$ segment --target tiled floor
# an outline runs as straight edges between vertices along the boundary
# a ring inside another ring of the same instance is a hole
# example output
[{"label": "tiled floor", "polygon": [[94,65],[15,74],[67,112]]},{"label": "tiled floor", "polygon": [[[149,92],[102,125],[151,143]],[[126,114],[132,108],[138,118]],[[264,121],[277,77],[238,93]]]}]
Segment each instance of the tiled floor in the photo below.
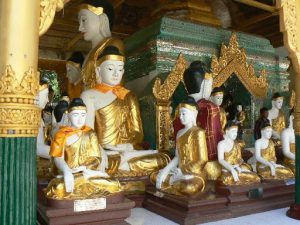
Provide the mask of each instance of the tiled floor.
[{"label": "tiled floor", "polygon": [[[262,213],[255,214],[241,217],[219,221],[207,223],[203,225],[300,225],[300,221],[292,219],[286,216],[287,207],[282,209],[274,210]],[[175,225],[177,224],[167,219],[142,208],[136,208],[132,210],[132,215],[126,221],[132,225]]]}]

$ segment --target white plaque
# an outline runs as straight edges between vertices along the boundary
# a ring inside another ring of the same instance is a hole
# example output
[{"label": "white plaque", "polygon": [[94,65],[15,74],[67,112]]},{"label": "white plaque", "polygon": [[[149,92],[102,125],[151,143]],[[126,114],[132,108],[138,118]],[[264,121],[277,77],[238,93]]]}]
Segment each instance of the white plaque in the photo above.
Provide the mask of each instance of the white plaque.
[{"label": "white plaque", "polygon": [[295,183],[295,179],[289,179],[285,181],[285,185],[287,186],[296,184]]},{"label": "white plaque", "polygon": [[75,200],[74,203],[74,212],[90,211],[94,210],[105,209],[106,207],[106,198],[97,198],[95,199],[91,199],[79,200]]}]

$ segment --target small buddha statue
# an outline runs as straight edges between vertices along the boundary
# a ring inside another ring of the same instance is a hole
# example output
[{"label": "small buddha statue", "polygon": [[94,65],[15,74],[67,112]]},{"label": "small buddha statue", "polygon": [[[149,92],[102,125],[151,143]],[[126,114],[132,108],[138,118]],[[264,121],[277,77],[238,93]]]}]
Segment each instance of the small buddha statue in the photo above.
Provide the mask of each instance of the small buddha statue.
[{"label": "small buddha statue", "polygon": [[261,138],[261,129],[263,124],[266,123],[270,123],[269,119],[268,118],[268,109],[265,107],[264,107],[260,109],[260,116],[258,120],[257,119],[255,123],[254,134],[254,139],[256,140]]},{"label": "small buddha statue", "polygon": [[146,175],[162,168],[170,161],[169,156],[163,153],[159,153],[155,150],[139,150],[143,141],[143,132],[138,101],[133,92],[123,87],[120,83],[124,73],[124,57],[116,46],[107,46],[104,50],[98,57],[94,63],[95,67],[97,85],[92,89],[84,91],[81,96],[86,105],[88,110],[87,125],[95,129],[99,142],[107,151],[105,151],[108,156],[108,173],[115,176],[118,174],[126,174],[130,176]]},{"label": "small buddha statue", "polygon": [[278,93],[274,93],[272,97],[272,107],[269,111],[268,114],[268,118],[272,126],[273,131],[272,136],[272,140],[273,138],[276,143],[276,145],[280,145],[280,136],[282,131],[285,127],[285,119],[283,111],[281,110],[283,103],[283,96],[279,94],[281,93],[276,92]]},{"label": "small buddha statue", "polygon": [[[51,167],[50,157],[49,155],[50,147],[47,142],[48,137],[47,136],[47,128],[42,118],[41,117],[41,121],[37,138],[37,174],[38,178],[42,179],[46,179],[51,177],[50,169]],[[48,96],[49,92],[49,85],[47,81],[41,79],[40,83],[39,90],[37,98],[38,107],[42,110],[44,109],[47,104],[49,100]]]},{"label": "small buddha statue", "polygon": [[227,123],[227,118],[225,110],[221,107],[221,106],[223,102],[224,92],[222,88],[218,87],[217,87],[213,89],[211,94],[210,101],[212,102],[219,107],[220,111],[220,120],[222,129],[224,132],[225,127]]},{"label": "small buddha statue", "polygon": [[233,123],[229,121],[226,126],[225,130],[224,139],[218,143],[218,160],[222,167],[222,174],[219,180],[225,185],[246,185],[260,182],[260,178],[256,173],[252,172],[252,167],[246,163],[244,161],[242,157],[241,146],[236,140],[238,133],[238,126]]},{"label": "small buddha statue", "polygon": [[62,125],[63,126],[67,126],[69,125],[68,114],[68,110],[69,104],[68,102],[64,100],[60,100],[56,106],[55,107],[53,112],[54,116],[56,122],[53,125],[51,133],[52,138],[54,138],[56,133]]},{"label": "small buddha statue", "polygon": [[[220,109],[217,105],[212,102],[208,100],[211,95],[212,90],[213,82],[212,76],[209,74],[205,64],[200,61],[195,61],[190,64],[189,68],[185,70],[183,77],[185,86],[190,98],[194,100],[198,104],[199,108],[199,112],[197,118],[197,125],[205,130],[208,155],[209,162],[206,165],[205,169],[207,173],[209,180],[216,180],[220,176],[221,172],[221,168],[217,160],[217,143],[223,139],[223,133],[221,125],[220,113]],[[174,120],[174,134],[176,137],[177,131],[184,127],[183,126],[178,118]]]},{"label": "small buddha statue", "polygon": [[294,118],[293,111],[291,111],[289,119],[289,127],[284,129],[281,134],[281,142],[283,151],[284,159],[284,165],[292,170],[295,175],[295,134],[293,126],[293,122]]},{"label": "small buddha statue", "polygon": [[262,126],[261,133],[261,138],[255,141],[255,156],[257,163],[257,172],[262,178],[262,179],[266,180],[270,179],[281,180],[293,178],[294,176],[293,172],[288,168],[276,163],[277,161],[276,155],[275,152],[275,146],[272,140],[271,141],[272,132],[272,128],[270,124],[265,122]]},{"label": "small buddha statue", "polygon": [[77,98],[78,98],[83,90],[83,85],[81,73],[81,69],[84,59],[84,57],[82,53],[80,52],[74,52],[68,60],[67,59],[66,66],[66,75],[68,79],[68,86],[67,93],[68,91],[68,96],[70,99]]},{"label": "small buddha statue", "polygon": [[104,197],[121,191],[121,187],[119,182],[110,178],[101,165],[102,160],[101,153],[95,132],[89,127],[84,124],[87,116],[87,110],[85,105],[80,98],[76,98],[71,101],[68,111],[68,114],[71,125],[63,127],[57,132],[51,145],[50,156],[52,157],[59,174],[56,178],[52,179],[47,188],[46,193],[47,197],[50,198],[60,200],[82,199],[91,198]]},{"label": "small buddha statue", "polygon": [[198,104],[190,100],[186,102],[180,103],[178,107],[180,120],[184,127],[177,132],[176,141],[176,155],[168,165],[157,173],[153,173],[151,176],[151,181],[156,184],[156,188],[168,193],[179,195],[186,195],[190,196],[195,194],[204,190],[206,179],[206,175],[204,168],[208,160],[208,157],[206,144],[205,131],[197,125]]},{"label": "small buddha statue", "polygon": [[243,110],[243,106],[241,104],[237,104],[236,109],[236,113],[234,121],[238,126],[238,140],[243,140],[243,132],[244,122],[246,118],[246,114],[245,113]]},{"label": "small buddha statue", "polygon": [[93,88],[96,84],[96,75],[94,67],[94,63],[98,56],[99,56],[106,46],[111,45],[116,46],[123,55],[124,53],[124,45],[122,41],[118,39],[112,37],[111,32],[114,20],[114,9],[110,2],[105,0],[83,0],[79,6],[78,18],[79,22],[79,31],[83,33],[83,37],[85,41],[91,42],[92,48],[85,59],[84,63],[82,67],[82,76],[85,88],[86,89]]}]

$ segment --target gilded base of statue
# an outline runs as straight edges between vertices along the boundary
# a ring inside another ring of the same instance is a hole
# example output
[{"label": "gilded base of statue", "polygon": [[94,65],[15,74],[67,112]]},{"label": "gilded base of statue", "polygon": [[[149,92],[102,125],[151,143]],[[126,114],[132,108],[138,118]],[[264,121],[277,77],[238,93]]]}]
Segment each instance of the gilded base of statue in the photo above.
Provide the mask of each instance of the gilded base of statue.
[{"label": "gilded base of statue", "polygon": [[[85,200],[61,200],[47,199],[43,193],[43,191],[39,190],[38,201],[38,212],[37,217],[39,224],[44,225],[67,225],[71,224],[78,225],[86,224],[93,225],[122,225],[129,224],[124,220],[129,217],[131,213],[131,209],[134,207],[135,203],[125,197],[123,192],[117,193],[113,195],[109,196],[105,198],[89,199]],[[41,190],[41,187],[37,188]]]},{"label": "gilded base of statue", "polygon": [[196,224],[230,218],[230,214],[228,210],[225,206],[227,202],[226,197],[216,195],[210,190],[199,194],[199,195],[191,197],[173,195],[164,193],[158,190],[154,187],[148,187],[146,193],[145,201],[143,205],[146,209],[158,214],[180,224],[189,225]]},{"label": "gilded base of statue", "polygon": [[294,203],[290,206],[290,208],[287,212],[287,216],[294,219],[300,220],[300,205],[298,205]]},{"label": "gilded base of statue", "polygon": [[294,200],[294,186],[293,182],[286,181],[271,180],[262,183],[247,185],[235,185],[227,186],[220,183],[216,183],[216,193],[226,196],[228,200],[227,207],[231,214],[231,217],[237,217],[265,211],[272,210],[289,206]]}]

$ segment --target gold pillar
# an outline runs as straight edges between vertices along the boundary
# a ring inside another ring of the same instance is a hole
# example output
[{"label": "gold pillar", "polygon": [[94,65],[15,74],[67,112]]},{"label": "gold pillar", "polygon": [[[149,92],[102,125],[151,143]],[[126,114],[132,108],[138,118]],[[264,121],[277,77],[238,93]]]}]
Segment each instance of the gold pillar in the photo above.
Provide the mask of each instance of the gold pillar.
[{"label": "gold pillar", "polygon": [[38,49],[39,37],[40,0],[23,1],[17,0],[4,0],[0,2],[0,25],[1,29],[0,36],[0,122],[0,137],[28,137],[37,135],[40,118],[40,110],[35,105],[35,99],[38,89],[39,82],[37,70]]},{"label": "gold pillar", "polygon": [[280,11],[280,28],[283,35],[284,41],[284,45],[288,50],[290,59],[295,72],[294,80],[295,84],[296,103],[294,113],[294,124],[296,140],[296,155],[295,192],[295,204],[291,205],[290,209],[287,213],[287,215],[293,218],[300,220],[300,25],[300,0],[277,0],[277,6]]}]

